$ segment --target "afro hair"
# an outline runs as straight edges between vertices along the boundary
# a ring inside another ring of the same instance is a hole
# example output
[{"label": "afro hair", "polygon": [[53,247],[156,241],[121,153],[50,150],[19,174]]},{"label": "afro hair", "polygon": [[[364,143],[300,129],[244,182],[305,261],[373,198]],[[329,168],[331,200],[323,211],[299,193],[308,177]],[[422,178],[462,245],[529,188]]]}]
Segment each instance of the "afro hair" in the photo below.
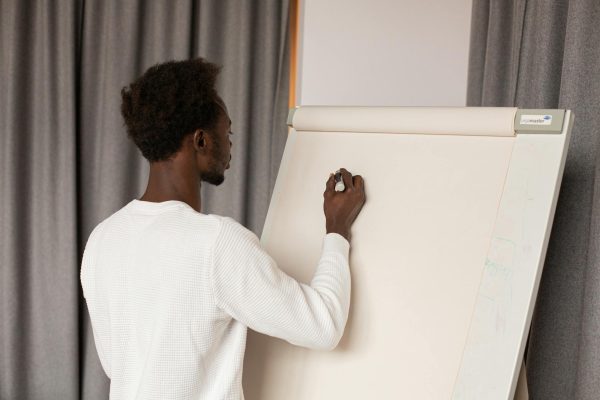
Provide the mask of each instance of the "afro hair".
[{"label": "afro hair", "polygon": [[214,86],[221,67],[199,58],[191,60],[172,61],[152,66],[139,78],[121,91],[122,101],[121,110],[129,136],[140,150],[143,156],[150,162],[163,161],[168,159],[180,149],[184,137],[198,129],[213,129],[220,114],[219,97]]}]

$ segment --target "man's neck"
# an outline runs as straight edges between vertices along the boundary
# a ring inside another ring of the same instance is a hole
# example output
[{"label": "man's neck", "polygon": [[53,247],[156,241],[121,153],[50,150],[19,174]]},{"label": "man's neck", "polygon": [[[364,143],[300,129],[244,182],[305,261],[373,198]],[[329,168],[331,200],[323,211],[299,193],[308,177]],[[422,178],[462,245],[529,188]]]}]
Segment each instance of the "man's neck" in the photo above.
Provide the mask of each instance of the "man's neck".
[{"label": "man's neck", "polygon": [[198,212],[201,212],[200,181],[190,168],[178,168],[177,163],[167,162],[156,162],[150,164],[150,173],[146,190],[140,200],[154,202],[159,202],[171,200],[176,200],[185,202]]}]

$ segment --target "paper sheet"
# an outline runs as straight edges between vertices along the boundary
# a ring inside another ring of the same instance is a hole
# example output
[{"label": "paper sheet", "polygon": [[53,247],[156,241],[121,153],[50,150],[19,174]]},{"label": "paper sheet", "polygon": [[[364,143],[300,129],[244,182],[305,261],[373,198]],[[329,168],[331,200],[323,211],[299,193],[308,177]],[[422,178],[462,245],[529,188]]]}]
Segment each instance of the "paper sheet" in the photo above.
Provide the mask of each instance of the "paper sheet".
[{"label": "paper sheet", "polygon": [[[368,200],[353,229],[351,264],[353,283],[350,319],[339,347],[331,352],[312,351],[293,346],[280,340],[249,333],[244,372],[244,387],[246,400],[397,399],[447,399],[451,397],[463,350],[515,138],[507,134],[496,137],[343,132],[298,132],[286,152],[263,236],[264,245],[284,271],[299,280],[309,282],[319,257],[325,224],[322,207],[324,185],[329,173],[343,167],[364,177]],[[305,128],[308,122],[301,119],[297,121],[293,122]]]}]

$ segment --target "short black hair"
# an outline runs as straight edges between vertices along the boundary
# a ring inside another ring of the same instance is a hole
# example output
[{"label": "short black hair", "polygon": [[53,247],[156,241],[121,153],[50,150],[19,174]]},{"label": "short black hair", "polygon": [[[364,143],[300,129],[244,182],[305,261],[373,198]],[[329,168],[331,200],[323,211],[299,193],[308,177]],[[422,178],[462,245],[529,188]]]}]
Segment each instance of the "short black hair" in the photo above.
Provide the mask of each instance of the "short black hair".
[{"label": "short black hair", "polygon": [[218,103],[219,99],[215,86],[220,67],[201,58],[182,61],[170,61],[150,67],[142,76],[121,91],[122,101],[121,110],[127,129],[128,136],[132,139],[146,159],[151,162],[167,160],[180,149],[184,137],[198,129],[213,129],[222,111]]}]

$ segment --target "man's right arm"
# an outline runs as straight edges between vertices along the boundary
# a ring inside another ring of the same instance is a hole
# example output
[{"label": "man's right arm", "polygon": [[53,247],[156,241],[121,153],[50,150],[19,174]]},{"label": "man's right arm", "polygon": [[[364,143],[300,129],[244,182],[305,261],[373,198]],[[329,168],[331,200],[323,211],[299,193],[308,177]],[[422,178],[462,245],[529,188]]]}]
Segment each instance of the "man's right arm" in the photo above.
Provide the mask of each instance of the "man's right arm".
[{"label": "man's right arm", "polygon": [[335,233],[328,234],[324,239],[322,253],[314,276],[309,286],[297,281],[280,270],[275,262],[261,246],[256,235],[231,220],[224,220],[214,251],[212,277],[215,300],[218,306],[235,319],[256,331],[285,340],[293,344],[305,347],[320,349],[333,349],[341,338],[347,320],[350,298],[350,275],[348,263],[349,244],[346,239]]},{"label": "man's right arm", "polygon": [[309,285],[299,283],[279,269],[275,261],[264,251],[255,235],[233,221],[225,219],[214,248],[212,278],[216,304],[233,317],[256,331],[286,340],[294,344],[310,348],[333,349],[341,338],[347,320],[350,300],[350,274],[348,261],[350,228],[365,202],[364,186],[361,176],[352,177],[349,172],[343,169],[342,174],[346,188],[345,192],[335,192],[333,175],[328,179],[324,196],[324,206],[327,234],[324,239],[322,253],[314,276]]}]

